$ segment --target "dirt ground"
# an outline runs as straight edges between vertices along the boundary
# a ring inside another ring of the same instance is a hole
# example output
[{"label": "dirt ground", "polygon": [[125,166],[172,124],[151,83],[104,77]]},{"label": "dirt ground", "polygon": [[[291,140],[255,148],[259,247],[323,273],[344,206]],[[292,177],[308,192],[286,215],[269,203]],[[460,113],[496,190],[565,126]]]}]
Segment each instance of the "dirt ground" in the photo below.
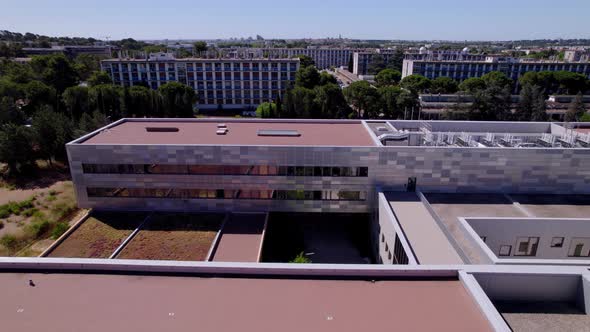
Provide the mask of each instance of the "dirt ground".
[{"label": "dirt ground", "polygon": [[125,259],[173,260],[186,261],[201,261],[205,260],[223,219],[223,214],[160,214],[152,216],[144,227],[125,247],[116,258]]},{"label": "dirt ground", "polygon": [[57,247],[47,257],[65,257],[88,258],[108,258],[139,225],[145,218],[148,214],[140,213],[94,213],[85,221]]}]

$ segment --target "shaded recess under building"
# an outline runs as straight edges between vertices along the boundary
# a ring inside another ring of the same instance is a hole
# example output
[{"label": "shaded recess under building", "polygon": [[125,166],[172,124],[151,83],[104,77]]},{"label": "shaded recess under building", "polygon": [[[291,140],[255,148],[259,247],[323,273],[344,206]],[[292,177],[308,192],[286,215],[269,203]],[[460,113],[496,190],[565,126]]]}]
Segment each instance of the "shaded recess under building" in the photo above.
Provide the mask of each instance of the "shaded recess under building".
[{"label": "shaded recess under building", "polygon": [[268,226],[265,236],[262,254],[262,262],[290,262],[298,255],[302,253],[314,263],[331,263],[364,264],[371,262],[371,252],[369,238],[369,215],[363,214],[277,213],[270,213]]}]

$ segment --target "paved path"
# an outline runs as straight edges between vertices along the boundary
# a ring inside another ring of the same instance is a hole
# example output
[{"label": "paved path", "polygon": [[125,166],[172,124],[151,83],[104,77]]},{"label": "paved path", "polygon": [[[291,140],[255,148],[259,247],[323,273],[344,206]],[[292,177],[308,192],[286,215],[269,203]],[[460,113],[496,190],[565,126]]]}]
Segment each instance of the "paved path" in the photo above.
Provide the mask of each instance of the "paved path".
[{"label": "paved path", "polygon": [[220,237],[218,246],[213,257],[213,261],[232,262],[257,262],[259,254],[261,243],[263,239],[263,232],[265,224],[265,214],[233,214],[225,224]]}]

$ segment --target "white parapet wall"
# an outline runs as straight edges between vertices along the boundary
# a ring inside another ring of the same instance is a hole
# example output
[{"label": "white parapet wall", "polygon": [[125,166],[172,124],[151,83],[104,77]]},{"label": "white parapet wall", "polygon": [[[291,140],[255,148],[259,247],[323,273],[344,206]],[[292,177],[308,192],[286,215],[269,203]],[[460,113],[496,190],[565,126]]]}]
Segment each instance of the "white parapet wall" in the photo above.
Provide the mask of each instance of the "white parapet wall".
[{"label": "white parapet wall", "polygon": [[590,265],[590,219],[576,218],[498,218],[471,217],[467,218],[458,218],[463,232],[479,251],[480,256],[491,263],[498,264],[539,264],[562,265]]}]

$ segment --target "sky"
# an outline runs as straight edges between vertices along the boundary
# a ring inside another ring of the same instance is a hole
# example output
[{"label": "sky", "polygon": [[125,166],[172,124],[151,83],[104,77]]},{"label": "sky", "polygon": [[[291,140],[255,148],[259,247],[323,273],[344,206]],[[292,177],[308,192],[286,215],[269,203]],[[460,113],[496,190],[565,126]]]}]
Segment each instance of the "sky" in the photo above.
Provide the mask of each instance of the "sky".
[{"label": "sky", "polygon": [[590,0],[377,0],[206,0],[175,0],[167,1],[141,0],[1,0],[0,5],[0,29],[23,33],[28,32],[53,36],[73,36],[118,39],[131,37],[137,39],[205,39],[255,36],[258,34],[266,38],[307,38],[342,37],[364,39],[445,40],[501,40],[559,38],[590,38],[590,25],[587,17],[590,12]]}]

